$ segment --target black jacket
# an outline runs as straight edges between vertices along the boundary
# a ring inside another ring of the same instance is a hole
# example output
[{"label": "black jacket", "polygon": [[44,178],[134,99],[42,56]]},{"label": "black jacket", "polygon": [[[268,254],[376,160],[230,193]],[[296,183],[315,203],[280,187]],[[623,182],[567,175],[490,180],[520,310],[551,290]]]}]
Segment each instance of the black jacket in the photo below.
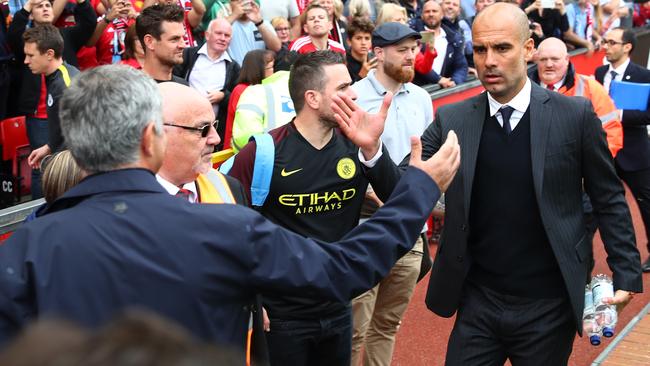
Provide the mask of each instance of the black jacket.
[{"label": "black jacket", "polygon": [[[645,169],[650,167],[650,138],[648,138],[647,126],[650,124],[650,111],[647,107],[646,110],[624,110],[622,122],[623,130],[623,147],[618,153],[616,157],[616,161],[620,168],[626,171],[636,171]],[[636,64],[630,62],[625,71],[623,77],[623,81],[637,83],[650,83],[650,70]],[[606,73],[609,67],[608,64],[595,69],[595,78],[602,84]]]},{"label": "black jacket", "polygon": [[[217,118],[220,122],[217,131],[222,139],[222,142],[216,147],[220,150],[223,145],[223,139],[225,132],[225,127],[226,123],[228,106],[230,95],[236,84],[240,71],[240,65],[235,61],[226,60],[226,74],[224,86],[222,90],[224,93],[224,97],[219,104],[219,110]],[[198,52],[201,46],[197,46],[183,49],[183,63],[175,67],[173,71],[173,74],[188,81],[196,61],[199,55]]]},{"label": "black jacket", "polygon": [[[88,0],[75,6],[74,10],[74,14],[76,25],[60,29],[64,42],[63,60],[73,66],[78,67],[76,54],[80,48],[84,46],[93,33],[97,23],[96,15]],[[36,110],[41,89],[41,76],[32,74],[28,67],[23,65],[21,79],[19,104],[17,112],[21,114],[33,114]],[[8,29],[8,41],[14,53],[17,62],[23,62],[25,58],[23,36],[29,22],[30,13],[23,9],[15,13],[13,20]]]},{"label": "black jacket", "polygon": [[[427,74],[420,74],[416,72],[414,83],[418,85],[437,84],[441,77],[447,77],[452,79],[457,85],[466,81],[468,72],[468,65],[464,53],[464,44],[462,32],[457,32],[445,24],[440,25],[445,32],[448,43],[446,53],[436,57],[444,57],[444,60],[440,75],[432,70]],[[416,31],[420,32],[425,30],[425,26],[421,19],[418,18],[411,22],[410,27]]]}]

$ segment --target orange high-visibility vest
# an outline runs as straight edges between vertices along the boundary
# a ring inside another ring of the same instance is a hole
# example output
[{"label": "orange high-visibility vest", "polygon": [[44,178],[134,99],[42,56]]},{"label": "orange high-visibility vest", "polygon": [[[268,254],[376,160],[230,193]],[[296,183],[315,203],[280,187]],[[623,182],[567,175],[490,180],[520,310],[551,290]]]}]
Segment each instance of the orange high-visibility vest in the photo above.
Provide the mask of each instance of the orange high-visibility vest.
[{"label": "orange high-visibility vest", "polygon": [[600,119],[607,138],[608,146],[613,157],[615,157],[617,153],[623,146],[623,129],[618,110],[612,100],[603,86],[596,80],[587,76],[576,73],[574,86],[568,90],[565,84],[557,92],[567,96],[581,96],[590,100],[596,114]]}]

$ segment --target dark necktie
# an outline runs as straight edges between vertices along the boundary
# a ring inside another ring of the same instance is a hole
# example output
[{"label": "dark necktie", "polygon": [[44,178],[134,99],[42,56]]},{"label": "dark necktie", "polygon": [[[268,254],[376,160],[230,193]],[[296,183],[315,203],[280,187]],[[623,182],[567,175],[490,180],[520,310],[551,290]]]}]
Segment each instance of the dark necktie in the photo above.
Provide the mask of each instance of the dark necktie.
[{"label": "dark necktie", "polygon": [[504,131],[508,136],[512,131],[510,123],[510,118],[514,110],[515,109],[509,106],[505,105],[500,108],[500,110],[503,122],[503,127]]},{"label": "dark necktie", "polygon": [[611,80],[612,82],[615,81],[616,77],[618,74],[616,71],[612,70],[611,72],[610,70]]},{"label": "dark necktie", "polygon": [[176,194],[177,197],[180,197],[189,202],[191,202],[190,199],[192,193],[190,190],[182,188],[179,188],[179,190]]}]

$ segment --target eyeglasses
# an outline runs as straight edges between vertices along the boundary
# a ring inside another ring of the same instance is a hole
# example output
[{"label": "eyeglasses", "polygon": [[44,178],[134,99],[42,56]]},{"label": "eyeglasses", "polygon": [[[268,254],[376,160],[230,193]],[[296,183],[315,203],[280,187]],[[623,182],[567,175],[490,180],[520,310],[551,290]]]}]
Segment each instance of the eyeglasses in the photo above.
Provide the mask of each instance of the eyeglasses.
[{"label": "eyeglasses", "polygon": [[618,41],[602,39],[601,42],[602,45],[604,45],[606,44],[611,47],[617,44],[621,44],[622,45],[626,43],[622,42],[618,42]]},{"label": "eyeglasses", "polygon": [[220,120],[216,120],[212,123],[211,123],[204,125],[200,127],[195,127],[179,125],[172,123],[173,122],[167,123],[163,123],[163,125],[181,128],[186,130],[195,131],[199,131],[201,135],[202,138],[206,138],[210,131],[210,127],[214,127],[215,131],[217,128]]}]

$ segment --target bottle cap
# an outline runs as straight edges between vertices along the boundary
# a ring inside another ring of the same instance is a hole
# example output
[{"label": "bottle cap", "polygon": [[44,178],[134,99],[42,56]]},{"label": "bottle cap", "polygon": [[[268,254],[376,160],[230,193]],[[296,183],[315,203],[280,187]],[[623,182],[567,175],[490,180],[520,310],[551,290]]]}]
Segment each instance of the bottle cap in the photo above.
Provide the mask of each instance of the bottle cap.
[{"label": "bottle cap", "polygon": [[608,337],[612,337],[614,334],[614,329],[611,327],[604,327],[602,331],[603,335],[603,336]]},{"label": "bottle cap", "polygon": [[601,340],[599,335],[594,335],[590,336],[590,343],[595,346],[597,346],[601,344]]}]

